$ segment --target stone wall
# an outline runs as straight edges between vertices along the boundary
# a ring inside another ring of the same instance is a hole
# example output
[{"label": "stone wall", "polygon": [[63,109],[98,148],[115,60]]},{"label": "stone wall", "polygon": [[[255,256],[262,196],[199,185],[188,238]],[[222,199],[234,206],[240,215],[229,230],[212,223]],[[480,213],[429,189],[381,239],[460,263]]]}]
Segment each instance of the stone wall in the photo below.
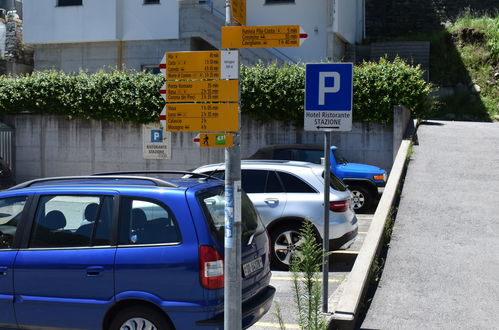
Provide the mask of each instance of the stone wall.
[{"label": "stone wall", "polygon": [[[39,177],[70,175],[86,175],[97,172],[128,170],[188,170],[206,164],[224,162],[224,148],[200,148],[192,142],[197,132],[171,133],[172,152],[170,160],[147,160],[143,158],[142,125],[132,124],[124,124],[81,119],[69,120],[59,116],[45,116],[24,114],[6,117],[4,122],[15,129],[15,170],[17,182]],[[337,145],[349,161],[369,163],[390,170],[393,159],[394,135],[399,136],[399,131],[405,129],[406,122],[394,128],[373,124],[364,124],[354,123],[352,132],[336,132],[332,134],[332,145]],[[277,122],[263,124],[243,117],[241,132],[241,158],[249,157],[259,148],[273,144],[307,143],[324,145],[324,133],[306,132],[293,126]]]},{"label": "stone wall", "polygon": [[499,10],[499,0],[420,0],[416,1],[412,0],[366,0],[366,37],[371,40],[375,40],[381,37],[407,35],[407,34],[424,32],[437,31],[442,28],[442,23],[453,19],[466,8],[477,11],[484,11],[493,12]]}]

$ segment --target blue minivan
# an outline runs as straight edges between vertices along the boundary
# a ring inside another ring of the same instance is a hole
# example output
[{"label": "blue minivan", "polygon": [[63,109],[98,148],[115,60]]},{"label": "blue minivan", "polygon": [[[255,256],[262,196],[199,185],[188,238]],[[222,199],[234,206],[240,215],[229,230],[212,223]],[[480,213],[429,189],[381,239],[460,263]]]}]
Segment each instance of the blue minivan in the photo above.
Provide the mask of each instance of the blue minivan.
[{"label": "blue minivan", "polygon": [[[93,176],[38,179],[21,184],[0,193],[0,329],[222,329],[224,306],[224,181],[199,176],[188,178],[174,177],[162,172],[148,173],[128,172]],[[270,284],[269,247],[267,233],[251,202],[243,192],[241,201],[242,225],[242,327],[246,328],[252,325],[270,309],[275,290]]]}]

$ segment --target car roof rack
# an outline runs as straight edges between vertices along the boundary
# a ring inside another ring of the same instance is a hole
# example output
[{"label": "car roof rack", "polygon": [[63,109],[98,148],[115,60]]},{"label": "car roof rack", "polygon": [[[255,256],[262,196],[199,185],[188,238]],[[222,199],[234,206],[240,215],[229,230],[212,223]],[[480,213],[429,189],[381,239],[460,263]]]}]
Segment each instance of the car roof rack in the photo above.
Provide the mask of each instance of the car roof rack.
[{"label": "car roof rack", "polygon": [[210,178],[215,179],[219,179],[209,175],[201,173],[197,173],[188,171],[183,171],[163,170],[139,170],[135,171],[122,171],[110,172],[94,173],[93,176],[116,175],[124,175],[153,174],[173,174],[186,175],[190,175],[195,178],[207,179]]},{"label": "car roof rack", "polygon": [[171,187],[178,188],[179,186],[173,183],[161,179],[143,176],[123,175],[95,175],[91,176],[71,176],[55,177],[34,179],[14,186],[7,190],[14,190],[29,187],[35,184],[54,181],[60,181],[83,180],[100,180],[104,179],[117,180],[142,180],[151,182],[155,184],[155,186],[162,187]]},{"label": "car roof rack", "polygon": [[224,180],[205,173],[198,173],[190,171],[158,170],[140,170],[138,171],[128,171],[108,172],[98,173],[92,174],[96,176],[107,175],[127,175],[146,174],[150,175],[151,174],[170,174],[189,175],[193,178],[198,178],[201,180],[209,179],[220,180]]}]

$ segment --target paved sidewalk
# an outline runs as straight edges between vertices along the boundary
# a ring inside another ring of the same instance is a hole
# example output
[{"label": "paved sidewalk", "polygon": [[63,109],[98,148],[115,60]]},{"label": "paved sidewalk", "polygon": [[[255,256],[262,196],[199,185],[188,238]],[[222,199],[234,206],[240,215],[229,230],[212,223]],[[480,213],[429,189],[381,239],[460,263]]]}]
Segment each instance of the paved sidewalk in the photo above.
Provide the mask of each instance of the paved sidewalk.
[{"label": "paved sidewalk", "polygon": [[415,145],[409,166],[382,278],[361,329],[499,329],[499,123],[482,123],[431,121],[420,126],[417,133],[419,145]]}]

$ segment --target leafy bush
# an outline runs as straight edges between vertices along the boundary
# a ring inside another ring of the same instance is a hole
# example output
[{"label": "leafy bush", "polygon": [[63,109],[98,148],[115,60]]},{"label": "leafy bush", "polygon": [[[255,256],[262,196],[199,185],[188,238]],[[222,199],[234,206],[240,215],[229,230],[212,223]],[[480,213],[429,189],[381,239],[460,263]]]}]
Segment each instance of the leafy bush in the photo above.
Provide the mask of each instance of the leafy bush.
[{"label": "leafy bush", "polygon": [[242,113],[246,114],[251,117],[263,121],[276,120],[294,123],[298,125],[303,122],[304,97],[305,79],[305,66],[301,64],[285,64],[279,67],[276,63],[266,66],[260,63],[253,67],[241,66],[241,103]]},{"label": "leafy bush", "polygon": [[38,114],[49,114],[62,115],[68,118],[80,118],[124,122],[132,122],[145,123],[157,120],[164,102],[158,92],[163,82],[163,77],[142,72],[138,73],[129,71],[124,72],[118,71],[107,73],[102,71],[92,74],[81,72],[77,74],[68,74],[52,71],[36,72],[28,76],[18,77],[0,76],[0,114],[13,114],[25,111]]},{"label": "leafy bush", "polygon": [[358,66],[354,67],[353,83],[354,87],[353,104],[353,120],[361,122],[375,122],[383,124],[387,124],[392,123],[393,117],[393,107],[397,105],[405,106],[415,118],[427,118],[432,111],[433,101],[429,95],[432,90],[432,86],[423,80],[420,66],[411,66],[399,58],[391,62],[384,58],[380,58],[379,62],[365,62]]},{"label": "leafy bush", "polygon": [[[154,75],[144,72],[122,71],[70,74],[52,71],[34,73],[24,77],[0,76],[0,115],[13,114],[25,111],[38,114],[49,114],[62,115],[68,118],[80,118],[111,121],[144,123],[156,121],[164,103],[158,92],[164,80],[160,75]],[[431,87],[422,80],[420,67],[413,67],[397,58],[393,63],[381,58],[379,63],[368,62],[354,67],[354,105],[353,120],[360,122],[376,122],[388,125],[392,120],[392,110],[394,105],[403,105],[410,109],[415,117],[423,117],[431,106],[431,101],[428,97]],[[242,113],[262,121],[276,120],[293,123],[298,126],[303,125],[304,91],[305,67],[301,64],[267,65],[259,64],[253,67],[241,66],[241,95]]]},{"label": "leafy bush", "polygon": [[[426,118],[432,107],[432,101],[429,95],[432,88],[422,78],[422,72],[419,66],[412,66],[398,58],[391,62],[383,58],[378,62],[366,62],[354,67],[353,84],[354,93],[353,98],[353,120],[357,122],[375,122],[383,124],[391,124],[393,119],[393,106],[402,105],[409,109],[414,117]],[[241,82],[242,112],[256,119],[264,121],[275,120],[291,122],[298,126],[302,125],[303,121],[305,65],[301,64],[291,65],[287,64],[279,67],[274,63],[266,67],[262,63],[252,67],[243,67],[241,71]]]}]

